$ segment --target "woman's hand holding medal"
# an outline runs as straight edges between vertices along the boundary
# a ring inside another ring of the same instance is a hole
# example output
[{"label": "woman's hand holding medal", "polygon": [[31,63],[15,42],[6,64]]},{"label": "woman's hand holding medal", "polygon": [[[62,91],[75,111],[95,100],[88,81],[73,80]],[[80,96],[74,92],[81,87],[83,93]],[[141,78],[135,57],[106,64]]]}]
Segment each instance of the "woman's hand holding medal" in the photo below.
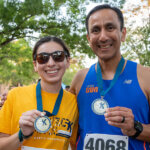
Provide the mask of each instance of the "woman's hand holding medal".
[{"label": "woman's hand holding medal", "polygon": [[35,129],[34,127],[34,123],[36,119],[36,118],[41,116],[41,117],[45,115],[45,112],[41,112],[37,110],[30,110],[32,111],[28,111],[22,114],[21,118],[20,116],[19,125],[21,130],[24,136],[27,136],[33,133]]}]

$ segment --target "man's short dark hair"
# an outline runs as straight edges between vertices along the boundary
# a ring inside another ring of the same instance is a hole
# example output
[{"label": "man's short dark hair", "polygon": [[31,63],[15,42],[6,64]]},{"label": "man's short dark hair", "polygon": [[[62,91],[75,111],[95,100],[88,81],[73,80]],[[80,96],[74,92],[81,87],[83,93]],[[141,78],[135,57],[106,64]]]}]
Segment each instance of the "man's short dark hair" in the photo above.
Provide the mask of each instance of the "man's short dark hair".
[{"label": "man's short dark hair", "polygon": [[124,26],[124,20],[123,15],[120,9],[116,7],[113,7],[107,4],[102,4],[104,5],[99,5],[93,8],[88,14],[86,18],[86,26],[87,32],[89,35],[88,22],[90,17],[94,12],[104,9],[110,9],[116,12],[117,15],[120,22],[120,28],[121,32]]},{"label": "man's short dark hair", "polygon": [[70,86],[68,85],[66,85],[65,88],[70,88]]}]

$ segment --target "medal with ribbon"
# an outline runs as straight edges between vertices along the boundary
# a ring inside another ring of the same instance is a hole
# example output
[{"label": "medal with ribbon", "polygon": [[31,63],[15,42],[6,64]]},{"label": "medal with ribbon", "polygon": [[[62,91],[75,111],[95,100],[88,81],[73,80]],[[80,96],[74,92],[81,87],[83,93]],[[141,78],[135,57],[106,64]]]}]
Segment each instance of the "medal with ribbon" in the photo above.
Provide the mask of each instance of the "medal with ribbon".
[{"label": "medal with ribbon", "polygon": [[[54,106],[53,112],[51,113],[45,110],[44,111],[45,113],[46,111],[46,115],[45,116],[41,116],[37,117],[34,123],[34,127],[37,132],[41,133],[45,133],[50,129],[51,125],[51,120],[48,118],[51,116],[53,116],[57,114],[60,106],[63,95],[63,91],[62,86],[60,90]],[[36,87],[36,94],[37,106],[37,110],[41,111],[42,112],[43,112],[42,98],[41,91],[41,84],[39,81]]]},{"label": "medal with ribbon", "polygon": [[99,115],[103,115],[105,112],[108,107],[109,109],[109,104],[107,102],[104,98],[104,97],[114,85],[118,78],[123,68],[125,61],[125,60],[122,56],[120,60],[120,61],[117,67],[116,72],[113,79],[110,84],[108,88],[105,91],[103,88],[103,82],[101,68],[99,62],[97,62],[97,73],[96,71],[98,85],[99,91],[98,89],[101,98],[99,99],[94,100],[92,104],[92,108],[93,112]]}]

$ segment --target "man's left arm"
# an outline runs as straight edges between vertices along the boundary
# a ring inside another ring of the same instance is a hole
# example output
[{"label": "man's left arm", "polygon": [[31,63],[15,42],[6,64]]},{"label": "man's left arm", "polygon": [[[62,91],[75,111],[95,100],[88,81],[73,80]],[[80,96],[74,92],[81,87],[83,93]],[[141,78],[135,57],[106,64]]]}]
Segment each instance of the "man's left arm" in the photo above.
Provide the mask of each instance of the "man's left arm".
[{"label": "man's left arm", "polygon": [[[149,110],[150,108],[150,67],[145,67],[141,65],[138,65],[137,70],[137,75],[140,86],[147,99],[149,103]],[[150,142],[150,121],[149,124],[142,124],[143,126],[143,130],[139,136],[138,135],[137,139]]]},{"label": "man's left arm", "polygon": [[[105,115],[105,119],[110,125],[115,126],[121,128],[121,130],[123,134],[143,141],[150,142],[150,122],[147,124],[141,123],[134,120],[134,115],[131,109],[123,107],[115,107],[107,109]],[[148,101],[150,107],[150,68],[148,67],[143,67],[142,65],[138,65],[137,70],[137,75],[139,83],[140,86],[142,90]],[[149,113],[148,111],[147,113]]]}]

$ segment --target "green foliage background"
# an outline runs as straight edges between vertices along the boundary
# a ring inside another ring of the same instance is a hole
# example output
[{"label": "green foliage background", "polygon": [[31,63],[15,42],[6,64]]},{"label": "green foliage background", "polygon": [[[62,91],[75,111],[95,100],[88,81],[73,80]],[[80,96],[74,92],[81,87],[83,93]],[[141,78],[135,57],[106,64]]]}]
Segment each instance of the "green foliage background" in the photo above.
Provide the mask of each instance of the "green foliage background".
[{"label": "green foliage background", "polygon": [[[63,79],[63,82],[68,85],[70,85],[72,79],[75,74],[79,69],[84,68],[82,61],[84,59],[77,56],[77,52],[84,55],[88,55],[89,57],[94,58],[95,57],[92,52],[88,45],[86,37],[86,32],[84,23],[86,14],[86,6],[90,2],[94,2],[98,4],[105,3],[103,2],[122,8],[125,2],[124,0],[0,0],[0,84],[4,83],[8,83],[11,85],[24,84],[28,84],[32,82],[36,82],[38,78],[37,74],[34,72],[32,62],[32,49],[35,42],[42,36],[48,35],[52,35],[57,36],[63,39],[67,44],[71,51],[71,55],[75,60],[67,71]],[[149,36],[150,30],[148,25],[140,29],[140,28],[135,31],[129,30],[130,33],[125,44],[123,46],[124,50],[125,49],[131,50],[125,52],[124,56],[130,59],[139,58],[141,64],[146,65],[150,65]],[[137,40],[135,36],[142,37]]]}]

